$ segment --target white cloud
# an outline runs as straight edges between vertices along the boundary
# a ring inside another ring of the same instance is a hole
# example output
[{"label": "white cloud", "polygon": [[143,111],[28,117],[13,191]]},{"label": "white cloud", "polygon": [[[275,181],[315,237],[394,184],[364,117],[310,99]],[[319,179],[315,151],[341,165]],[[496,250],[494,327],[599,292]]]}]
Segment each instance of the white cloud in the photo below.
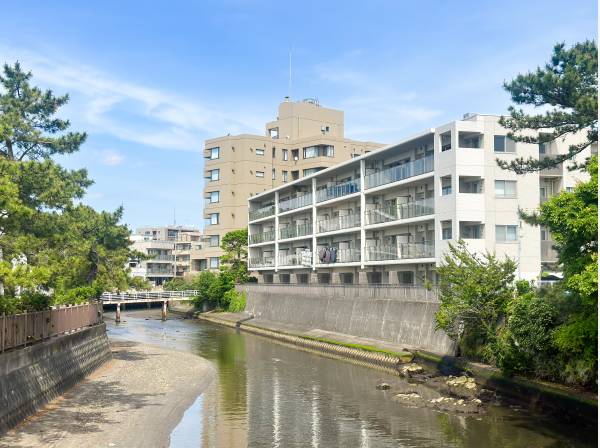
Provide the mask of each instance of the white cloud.
[{"label": "white cloud", "polygon": [[74,123],[83,127],[88,132],[109,134],[123,140],[149,145],[159,148],[189,151],[200,151],[203,139],[228,133],[245,132],[255,132],[259,130],[261,121],[249,116],[238,120],[210,105],[191,101],[173,93],[122,80],[117,79],[92,67],[54,57],[48,57],[39,53],[0,46],[0,53],[4,55],[5,61],[20,60],[24,68],[33,72],[34,82],[54,89],[58,93],[69,92],[71,99],[67,113]]},{"label": "white cloud", "polygon": [[120,153],[116,151],[112,150],[105,150],[100,152],[100,160],[102,164],[109,166],[115,166],[120,165],[124,161],[125,157]]}]

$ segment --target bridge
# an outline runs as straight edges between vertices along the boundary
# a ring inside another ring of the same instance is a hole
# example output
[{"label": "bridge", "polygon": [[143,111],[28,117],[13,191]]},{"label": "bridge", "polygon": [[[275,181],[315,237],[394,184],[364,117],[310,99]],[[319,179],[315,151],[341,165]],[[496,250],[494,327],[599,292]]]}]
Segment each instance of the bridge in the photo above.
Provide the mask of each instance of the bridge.
[{"label": "bridge", "polygon": [[186,290],[182,291],[176,291],[130,292],[114,293],[104,292],[100,297],[100,302],[104,305],[116,305],[116,322],[121,322],[121,305],[126,303],[130,304],[135,303],[162,303],[162,319],[166,321],[167,313],[167,306],[169,301],[190,301],[199,294],[199,290]]}]

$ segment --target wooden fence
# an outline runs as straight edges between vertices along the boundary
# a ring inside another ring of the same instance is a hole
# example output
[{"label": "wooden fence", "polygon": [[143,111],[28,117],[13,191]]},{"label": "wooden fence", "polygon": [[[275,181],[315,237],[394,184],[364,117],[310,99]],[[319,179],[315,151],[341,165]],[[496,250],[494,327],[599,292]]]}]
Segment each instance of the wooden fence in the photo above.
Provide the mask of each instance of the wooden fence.
[{"label": "wooden fence", "polygon": [[92,303],[79,305],[56,307],[38,312],[0,316],[0,352],[10,349],[25,346],[58,335],[70,332],[102,322],[102,312],[101,305]]}]

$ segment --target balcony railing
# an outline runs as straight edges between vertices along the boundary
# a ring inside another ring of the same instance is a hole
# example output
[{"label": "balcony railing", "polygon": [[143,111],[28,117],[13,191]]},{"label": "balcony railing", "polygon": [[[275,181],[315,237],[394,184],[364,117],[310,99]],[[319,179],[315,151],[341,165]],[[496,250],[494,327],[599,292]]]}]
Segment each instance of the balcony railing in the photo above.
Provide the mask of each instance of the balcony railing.
[{"label": "balcony railing", "polygon": [[307,194],[283,201],[279,203],[279,212],[284,212],[295,209],[310,205],[312,204],[312,193],[305,193]]},{"label": "balcony railing", "polygon": [[311,266],[312,262],[312,252],[307,250],[301,253],[293,254],[280,255],[278,261],[278,265],[282,267],[287,266]]},{"label": "balcony railing", "polygon": [[148,260],[149,262],[162,261],[168,261],[166,262],[174,261],[175,259],[173,255],[155,255],[150,253],[150,254],[147,255],[152,258]]},{"label": "balcony railing", "polygon": [[349,228],[356,227],[360,225],[360,214],[356,213],[357,214],[352,214],[338,217],[330,219],[322,220],[318,221],[317,226],[317,233],[327,232]]},{"label": "balcony railing", "polygon": [[380,261],[404,259],[429,258],[434,257],[434,245],[430,242],[426,242],[422,243],[401,243],[395,246],[374,246],[366,248],[366,261]]},{"label": "balcony railing", "polygon": [[173,276],[174,274],[173,269],[147,269],[146,274],[148,276]]},{"label": "balcony railing", "polygon": [[433,171],[434,164],[434,160],[433,156],[429,156],[408,163],[379,171],[365,176],[365,180],[366,188],[371,188],[405,179]]},{"label": "balcony railing", "polygon": [[307,223],[301,225],[284,227],[279,230],[279,238],[282,239],[293,238],[308,235],[312,233],[312,223]]},{"label": "balcony railing", "polygon": [[252,221],[264,218],[271,216],[275,214],[275,207],[274,205],[270,205],[256,210],[253,210],[249,211],[249,220]]},{"label": "balcony railing", "polygon": [[559,163],[559,164],[553,167],[545,169],[539,171],[540,176],[553,176],[562,175],[563,173],[563,163]]},{"label": "balcony railing", "polygon": [[402,219],[407,219],[416,217],[429,215],[434,213],[434,203],[433,199],[427,199],[423,200],[389,206],[382,206],[365,212],[366,224],[368,225],[394,221]]},{"label": "balcony railing", "polygon": [[272,257],[254,257],[249,259],[249,268],[253,268],[274,267],[275,263],[274,262],[274,258]]},{"label": "balcony railing", "polygon": [[317,202],[321,202],[343,196],[349,195],[360,191],[360,184],[358,180],[352,180],[347,182],[346,182],[324,188],[317,191]]},{"label": "balcony railing", "polygon": [[250,235],[249,240],[250,244],[257,244],[265,242],[274,241],[275,239],[275,231],[273,230],[272,230],[264,232]]},{"label": "balcony railing", "polygon": [[[325,247],[321,247],[318,251],[318,255],[317,264],[335,264],[339,263],[360,262],[360,249],[356,248],[340,249],[334,249]],[[325,252],[329,250],[329,254]]]}]

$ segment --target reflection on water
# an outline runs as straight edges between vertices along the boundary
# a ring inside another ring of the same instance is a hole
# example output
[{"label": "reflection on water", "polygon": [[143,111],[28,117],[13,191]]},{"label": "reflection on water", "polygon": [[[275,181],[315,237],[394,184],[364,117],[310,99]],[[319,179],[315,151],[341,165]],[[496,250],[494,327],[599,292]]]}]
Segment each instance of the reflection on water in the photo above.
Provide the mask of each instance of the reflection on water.
[{"label": "reflection on water", "polygon": [[[496,407],[484,416],[470,417],[443,414],[429,409],[411,407],[393,400],[394,390],[410,387],[399,378],[374,370],[300,351],[260,337],[203,322],[177,319],[161,322],[156,311],[135,311],[124,314],[125,322],[116,327],[109,320],[109,335],[192,352],[212,361],[218,370],[218,380],[189,409],[172,435],[171,446],[175,448],[202,446],[209,447],[441,447],[561,447],[596,446],[593,432],[587,433],[587,442],[580,440],[586,436],[585,432],[564,428],[554,422],[522,412]],[[393,385],[390,391],[375,390],[375,385],[383,380]],[[425,396],[427,388],[420,388],[419,392]]]}]

